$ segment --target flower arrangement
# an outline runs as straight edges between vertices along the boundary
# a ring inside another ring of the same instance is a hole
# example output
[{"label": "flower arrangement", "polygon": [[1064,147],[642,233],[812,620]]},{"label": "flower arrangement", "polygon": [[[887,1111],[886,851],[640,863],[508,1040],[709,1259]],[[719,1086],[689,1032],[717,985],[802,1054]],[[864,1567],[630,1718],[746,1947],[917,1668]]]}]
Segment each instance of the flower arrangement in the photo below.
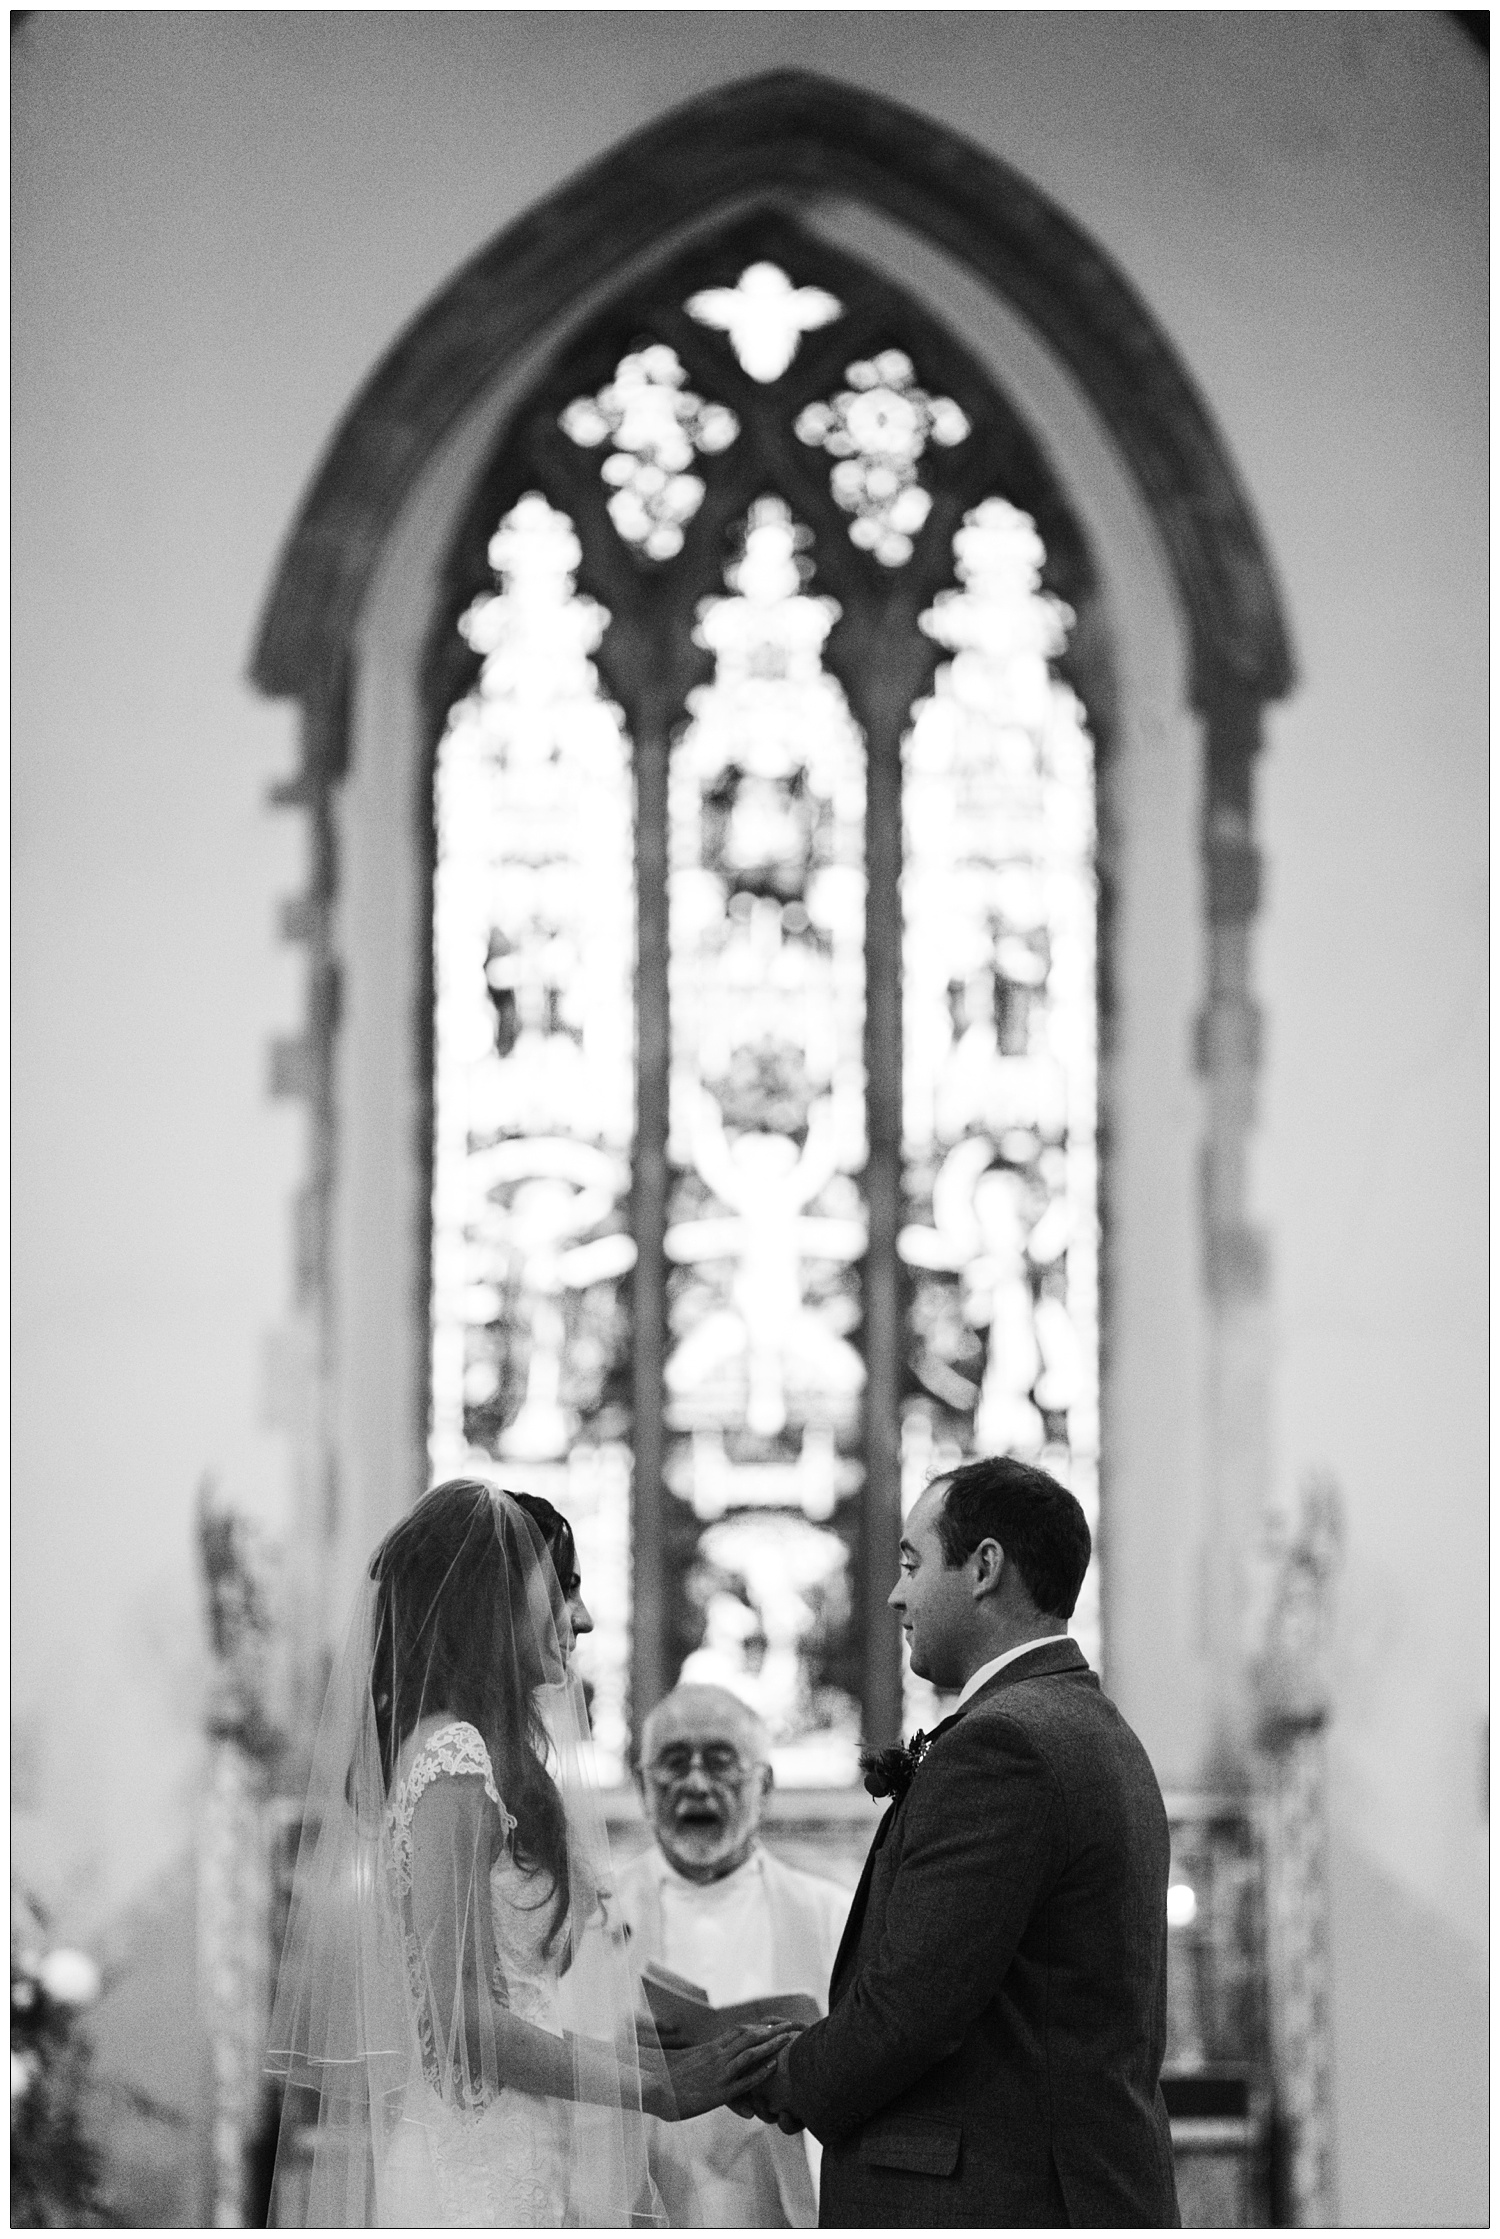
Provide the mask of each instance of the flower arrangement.
[{"label": "flower arrangement", "polygon": [[102,2197],[98,2153],[85,2125],[84,2104],[88,2088],[89,2049],[76,2024],[81,2013],[96,2000],[102,1987],[99,1967],[86,1953],[67,1947],[40,1948],[48,1923],[38,1904],[23,1899],[13,1910],[11,1980],[11,2224],[19,2228],[93,2228],[112,2221]]}]

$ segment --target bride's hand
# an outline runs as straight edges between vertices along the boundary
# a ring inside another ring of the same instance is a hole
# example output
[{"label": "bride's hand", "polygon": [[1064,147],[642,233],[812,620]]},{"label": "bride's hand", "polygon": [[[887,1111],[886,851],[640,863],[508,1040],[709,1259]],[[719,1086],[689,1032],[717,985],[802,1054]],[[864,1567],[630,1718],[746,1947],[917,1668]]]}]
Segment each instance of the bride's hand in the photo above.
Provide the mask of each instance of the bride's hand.
[{"label": "bride's hand", "polygon": [[642,2068],[644,2110],[668,2120],[683,2120],[745,2096],[772,2070],[783,2047],[800,2032],[797,2028],[775,2023],[738,2025],[706,2043],[666,2057],[664,2080]]}]

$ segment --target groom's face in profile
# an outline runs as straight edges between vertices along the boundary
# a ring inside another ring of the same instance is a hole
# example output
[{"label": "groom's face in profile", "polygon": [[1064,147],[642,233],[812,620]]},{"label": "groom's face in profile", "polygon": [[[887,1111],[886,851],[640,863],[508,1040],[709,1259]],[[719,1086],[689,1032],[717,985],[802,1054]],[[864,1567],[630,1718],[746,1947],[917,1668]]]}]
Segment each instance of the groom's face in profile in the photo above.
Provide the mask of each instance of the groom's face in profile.
[{"label": "groom's face in profile", "polygon": [[887,1602],[897,1610],[908,1644],[912,1673],[945,1690],[961,1686],[968,1673],[967,1655],[974,1618],[973,1583],[966,1566],[948,1567],[937,1528],[947,1491],[946,1480],[937,1480],[926,1488],[907,1518],[900,1545],[900,1574]]}]

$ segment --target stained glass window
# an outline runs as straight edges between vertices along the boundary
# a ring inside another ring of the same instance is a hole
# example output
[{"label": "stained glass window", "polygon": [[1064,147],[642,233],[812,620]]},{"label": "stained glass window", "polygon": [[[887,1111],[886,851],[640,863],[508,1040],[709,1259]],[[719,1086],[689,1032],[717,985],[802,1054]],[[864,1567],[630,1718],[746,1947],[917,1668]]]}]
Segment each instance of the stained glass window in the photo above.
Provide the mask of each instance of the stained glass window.
[{"label": "stained glass window", "polygon": [[[731,1675],[769,1719],[781,1775],[841,1781],[854,1773],[859,1706],[820,1680],[811,1637],[826,1625],[828,1595],[849,1554],[829,1525],[841,1496],[858,1493],[862,1360],[851,1338],[861,1319],[857,1268],[867,1239],[857,1176],[864,1166],[864,742],[821,652],[839,606],[808,589],[810,537],[776,496],[752,505],[725,576],[730,592],[701,601],[695,635],[714,657],[714,677],[688,695],[688,721],[674,749],[669,802],[672,1043],[668,1315],[671,1343],[665,1369],[669,1485],[702,1519],[769,1508],[782,1512],[771,1527],[757,1514],[704,1533],[687,1587],[723,1636],[689,1662]],[[760,1629],[731,1645],[725,1599],[737,1597]]]},{"label": "stained glass window", "polygon": [[795,424],[801,442],[821,447],[835,459],[829,481],[838,504],[854,517],[849,529],[850,540],[887,566],[902,566],[912,555],[915,537],[925,523],[933,501],[918,479],[919,462],[930,440],[946,447],[962,442],[969,432],[967,417],[950,397],[934,398],[916,384],[913,364],[904,352],[892,349],[845,369],[849,386],[830,401],[816,401],[804,407]]},{"label": "stained glass window", "polygon": [[[881,1740],[899,1712],[898,1641],[886,1610],[900,1514],[932,1472],[974,1452],[1015,1452],[1056,1470],[1096,1512],[1098,1459],[1093,746],[1066,645],[1085,565],[1035,452],[954,345],[858,267],[768,225],[760,255],[748,236],[690,254],[573,346],[507,436],[455,557],[448,636],[472,664],[455,700],[446,649],[432,672],[446,719],[436,756],[432,1461],[547,1492],[573,1517],[598,1632],[581,1647],[605,1777],[624,1775],[628,1712],[680,1676],[721,1680],[763,1711],[784,1785],[848,1784],[862,1733]],[[1096,1647],[1096,1571],[1074,1629]]]},{"label": "stained glass window", "polygon": [[756,381],[772,383],[790,367],[804,335],[838,318],[843,306],[832,293],[816,287],[795,287],[782,270],[770,261],[759,261],[745,269],[734,286],[702,290],[689,298],[686,307],[693,319],[727,333],[739,363]]},{"label": "stained glass window", "polygon": [[686,375],[675,353],[663,344],[628,352],[599,396],[575,398],[561,417],[562,427],[576,443],[589,448],[610,442],[600,473],[613,492],[607,505],[619,535],[657,561],[673,557],[683,546],[683,528],[703,501],[704,483],[690,470],[695,452],[712,454],[726,449],[739,432],[734,414],[721,404],[707,403],[685,386]]},{"label": "stained glass window", "polygon": [[459,628],[483,663],[475,686],[451,712],[436,768],[434,1160],[432,1270],[431,1464],[437,1477],[473,1470],[555,1499],[573,1521],[590,1586],[595,1736],[609,1772],[619,1774],[625,1743],[629,1442],[627,1277],[637,1253],[627,1222],[634,1083],[632,976],[634,913],[629,745],[620,710],[603,695],[592,659],[610,616],[574,587],[581,548],[568,517],[531,492],[506,514],[488,548],[498,586],[467,609]]},{"label": "stained glass window", "polygon": [[[1078,698],[1049,672],[1072,616],[1040,590],[1043,548],[1029,517],[997,496],[969,511],[953,542],[957,585],[940,592],[920,624],[950,654],[915,710],[904,753],[904,1188],[909,1218],[897,1241],[910,1275],[910,1358],[921,1391],[902,1406],[904,1495],[913,1500],[932,1472],[976,1453],[1005,1453],[1039,1463],[1072,1487],[1096,1523],[1098,1446],[1094,821],[1092,748]],[[1096,1570],[1073,1628],[1096,1645]],[[913,1681],[907,1699],[918,1722],[934,1708],[929,1693]]]}]

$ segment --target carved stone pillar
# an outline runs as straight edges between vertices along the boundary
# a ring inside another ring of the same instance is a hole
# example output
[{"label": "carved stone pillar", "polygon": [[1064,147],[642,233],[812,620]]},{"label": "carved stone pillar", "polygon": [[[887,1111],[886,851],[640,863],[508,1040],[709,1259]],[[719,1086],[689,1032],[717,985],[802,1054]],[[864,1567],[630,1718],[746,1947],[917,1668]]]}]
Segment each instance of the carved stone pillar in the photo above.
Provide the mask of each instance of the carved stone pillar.
[{"label": "carved stone pillar", "polygon": [[214,2228],[243,2228],[248,2221],[247,2158],[260,2119],[265,2025],[269,2003],[268,1896],[263,1834],[265,1773],[232,1733],[212,1734],[199,1844],[200,1997],[212,2064],[207,2215]]},{"label": "carved stone pillar", "polygon": [[1336,2223],[1332,2114],[1332,2052],[1327,1831],[1327,1723],[1331,1707],[1327,1660],[1333,1586],[1342,1542],[1337,1488],[1324,1478],[1307,1486],[1295,1536],[1282,1549],[1264,1654],[1259,1667],[1260,1740],[1266,1764],[1267,1892],[1270,2010],[1280,2142],[1281,2217],[1294,2226],[1324,2227]]},{"label": "carved stone pillar", "polygon": [[213,1664],[207,1703],[208,1768],[201,1809],[198,1856],[199,1991],[211,2063],[206,2215],[214,2228],[243,2228],[251,2217],[249,2158],[266,2103],[263,2066],[271,1993],[268,1785],[280,1740],[267,1715],[267,1677],[271,1627],[262,1583],[256,1574],[242,1520],[216,1507],[206,1487],[200,1512],[200,1558],[206,1589]]}]

